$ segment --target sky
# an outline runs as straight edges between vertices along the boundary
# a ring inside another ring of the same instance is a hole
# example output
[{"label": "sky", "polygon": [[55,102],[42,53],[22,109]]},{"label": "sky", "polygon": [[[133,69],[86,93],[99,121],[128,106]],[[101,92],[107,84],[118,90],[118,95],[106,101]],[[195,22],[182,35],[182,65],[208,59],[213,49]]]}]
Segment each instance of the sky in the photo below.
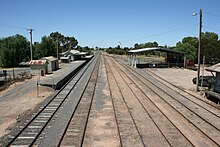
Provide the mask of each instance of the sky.
[{"label": "sky", "polygon": [[135,43],[143,43],[156,41],[161,45],[173,46],[183,38],[189,36],[193,36],[197,37],[199,32],[199,15],[195,16],[192,16],[193,12],[199,14],[199,10],[203,9],[203,26],[202,31],[214,32],[220,35],[220,0],[0,0],[0,37],[8,37],[16,34],[20,34],[24,36],[29,40],[28,28],[34,29],[33,34],[33,42],[40,42],[42,36],[49,36],[51,32],[55,32],[57,31],[66,36],[74,36],[78,41],[80,46],[99,47],[115,47],[120,43],[122,47],[133,47]]}]

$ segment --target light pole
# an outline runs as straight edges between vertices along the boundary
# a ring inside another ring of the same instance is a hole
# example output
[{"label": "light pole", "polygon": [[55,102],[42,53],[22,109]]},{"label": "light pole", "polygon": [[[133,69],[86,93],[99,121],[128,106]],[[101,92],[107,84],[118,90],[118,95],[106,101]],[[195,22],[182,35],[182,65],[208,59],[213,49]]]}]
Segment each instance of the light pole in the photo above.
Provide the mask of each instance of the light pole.
[{"label": "light pole", "polygon": [[[200,56],[201,44],[201,40],[202,26],[202,9],[200,9],[200,15],[199,30],[199,42],[198,53],[197,57],[198,55],[198,63],[197,74],[196,87],[196,91],[199,91],[199,86],[198,88],[199,84],[200,70]],[[194,13],[193,16],[198,15]]]}]

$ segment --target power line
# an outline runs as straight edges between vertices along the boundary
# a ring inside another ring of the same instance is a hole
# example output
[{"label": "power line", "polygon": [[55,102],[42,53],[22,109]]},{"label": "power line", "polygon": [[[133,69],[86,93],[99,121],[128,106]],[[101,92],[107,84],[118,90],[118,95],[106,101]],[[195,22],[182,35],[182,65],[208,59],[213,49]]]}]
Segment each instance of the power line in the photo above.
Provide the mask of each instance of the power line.
[{"label": "power line", "polygon": [[179,28],[171,30],[156,34],[152,34],[148,36],[138,38],[125,41],[121,41],[124,43],[125,43],[138,40],[145,39],[147,38],[160,36],[165,34],[169,34],[170,33],[179,31],[188,29],[194,27],[192,26],[197,26],[198,24],[198,23],[193,25],[182,27],[183,28]]},{"label": "power line", "polygon": [[205,12],[205,13],[212,16],[219,17],[220,19],[220,15],[218,14],[210,13],[206,11]]},{"label": "power line", "polygon": [[28,29],[23,27],[11,25],[3,23],[0,22],[0,25],[4,27],[12,28],[17,29],[25,30]]},{"label": "power line", "polygon": [[220,33],[220,30],[219,29],[211,28],[213,27],[202,26],[205,28],[210,29],[214,31],[219,31]]}]

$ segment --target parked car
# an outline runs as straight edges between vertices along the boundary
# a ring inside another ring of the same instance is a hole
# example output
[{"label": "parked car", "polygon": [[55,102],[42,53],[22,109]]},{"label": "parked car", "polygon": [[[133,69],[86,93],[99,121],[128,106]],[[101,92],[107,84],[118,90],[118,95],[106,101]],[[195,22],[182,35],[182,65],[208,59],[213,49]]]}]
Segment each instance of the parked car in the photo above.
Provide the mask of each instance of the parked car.
[{"label": "parked car", "polygon": [[[213,76],[203,76],[203,82],[202,87],[212,87],[210,86],[214,85],[215,81],[216,78]],[[199,86],[201,86],[202,80],[202,76],[200,76],[199,79]],[[195,85],[196,84],[197,78],[196,76],[195,79],[194,77],[192,81]]]}]

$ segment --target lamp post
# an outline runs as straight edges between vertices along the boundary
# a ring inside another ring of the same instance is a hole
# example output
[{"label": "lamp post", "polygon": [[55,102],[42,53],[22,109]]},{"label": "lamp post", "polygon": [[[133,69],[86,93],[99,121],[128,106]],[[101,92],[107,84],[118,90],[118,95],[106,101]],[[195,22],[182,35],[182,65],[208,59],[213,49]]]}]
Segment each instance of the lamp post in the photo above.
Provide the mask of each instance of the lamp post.
[{"label": "lamp post", "polygon": [[[201,44],[201,40],[202,26],[202,9],[200,9],[200,14],[199,12],[200,16],[199,29],[199,42],[198,53],[197,57],[198,55],[198,63],[197,74],[196,87],[196,91],[199,91],[199,86],[198,88],[199,84],[200,70],[200,56]],[[193,16],[198,15],[194,13]]]}]

